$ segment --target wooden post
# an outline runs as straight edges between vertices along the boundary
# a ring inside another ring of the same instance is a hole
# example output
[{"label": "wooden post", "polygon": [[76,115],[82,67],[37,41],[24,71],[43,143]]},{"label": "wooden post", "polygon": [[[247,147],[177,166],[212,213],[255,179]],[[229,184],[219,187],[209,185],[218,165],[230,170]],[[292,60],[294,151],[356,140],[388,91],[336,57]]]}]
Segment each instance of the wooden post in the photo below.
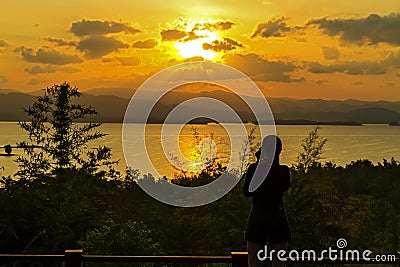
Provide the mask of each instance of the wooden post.
[{"label": "wooden post", "polygon": [[248,252],[231,252],[232,262],[232,267],[248,267]]},{"label": "wooden post", "polygon": [[82,254],[83,250],[82,249],[79,249],[75,250],[65,250],[64,263],[64,267],[82,267],[83,265],[82,258]]}]

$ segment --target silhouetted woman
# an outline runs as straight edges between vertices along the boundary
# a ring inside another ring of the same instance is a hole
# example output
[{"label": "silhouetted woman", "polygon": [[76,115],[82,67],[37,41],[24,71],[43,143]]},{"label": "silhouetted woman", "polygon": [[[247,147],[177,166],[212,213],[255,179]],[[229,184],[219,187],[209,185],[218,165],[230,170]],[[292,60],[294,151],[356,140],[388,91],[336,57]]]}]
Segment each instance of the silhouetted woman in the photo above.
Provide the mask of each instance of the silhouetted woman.
[{"label": "silhouetted woman", "polygon": [[[271,135],[264,138],[262,146],[256,153],[257,162],[250,165],[247,171],[244,185],[243,192],[246,197],[252,197],[252,207],[248,219],[245,237],[246,237],[248,249],[248,259],[249,267],[261,266],[262,262],[257,257],[258,250],[264,250],[264,245],[269,244],[268,251],[275,250],[274,257],[277,251],[287,248],[288,241],[292,238],[285,210],[283,204],[283,193],[289,189],[290,185],[290,177],[289,168],[285,165],[279,165],[279,156],[282,149],[282,142],[277,136]],[[284,266],[284,264],[274,259],[273,266]]]}]

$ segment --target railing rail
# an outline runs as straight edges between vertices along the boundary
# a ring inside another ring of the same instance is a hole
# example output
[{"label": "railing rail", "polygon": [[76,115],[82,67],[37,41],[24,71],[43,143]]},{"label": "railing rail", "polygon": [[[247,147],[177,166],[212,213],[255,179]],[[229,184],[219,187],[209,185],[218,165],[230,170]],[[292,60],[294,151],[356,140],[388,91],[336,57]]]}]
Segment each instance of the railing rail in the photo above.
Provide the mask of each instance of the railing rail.
[{"label": "railing rail", "polygon": [[[82,267],[85,263],[102,262],[143,262],[154,263],[156,262],[171,263],[230,263],[232,267],[247,267],[247,252],[231,252],[231,256],[120,256],[98,255],[84,255],[82,250],[66,250],[63,255],[17,254],[0,254],[0,262],[35,261],[40,261],[63,262],[63,267]],[[374,264],[378,265],[382,264],[387,265],[400,265],[400,259],[397,253],[395,259],[392,261],[380,261],[380,262],[362,259],[356,260],[343,260],[337,259],[333,261],[329,258],[324,258],[321,260],[315,261],[312,259],[299,258],[295,261],[290,260],[288,263],[317,264]]]}]

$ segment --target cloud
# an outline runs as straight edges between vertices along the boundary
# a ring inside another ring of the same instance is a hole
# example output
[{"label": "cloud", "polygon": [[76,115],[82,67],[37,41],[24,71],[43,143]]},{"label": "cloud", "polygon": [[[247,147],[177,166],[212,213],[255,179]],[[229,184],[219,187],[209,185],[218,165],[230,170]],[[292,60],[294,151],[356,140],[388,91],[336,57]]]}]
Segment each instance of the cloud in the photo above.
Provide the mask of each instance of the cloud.
[{"label": "cloud", "polygon": [[178,30],[174,29],[176,30],[162,30],[161,32],[161,36],[163,41],[167,41],[178,40],[184,38],[187,34],[186,32]]},{"label": "cloud", "polygon": [[29,79],[31,80],[27,83],[30,85],[36,85],[40,84],[41,81],[40,81],[36,79]]},{"label": "cloud", "polygon": [[48,37],[43,39],[49,42],[55,43],[58,46],[76,46],[76,42],[72,41],[65,40],[61,38],[56,38]]},{"label": "cloud", "polygon": [[149,39],[142,41],[138,41],[133,44],[132,47],[136,48],[145,49],[153,48],[157,45],[157,41],[153,39]]},{"label": "cloud", "polygon": [[8,43],[6,41],[2,40],[0,40],[0,47],[4,47],[8,46]]},{"label": "cloud", "polygon": [[240,70],[255,80],[260,81],[290,82],[299,82],[304,81],[304,78],[296,79],[291,78],[288,73],[294,71],[297,67],[293,64],[288,62],[276,61],[271,61],[257,54],[251,53],[252,54],[240,55],[242,54],[228,55],[224,56],[225,63],[231,66]]},{"label": "cloud", "polygon": [[169,29],[161,31],[161,36],[163,41],[167,41],[180,40],[186,42],[192,40],[198,39],[203,37],[201,31],[207,31],[212,32],[218,30],[223,31],[231,29],[235,23],[228,21],[207,21],[199,22],[192,24],[193,22],[187,19],[179,18],[175,23],[175,29]]},{"label": "cloud", "polygon": [[330,60],[338,59],[340,56],[340,52],[337,48],[333,47],[322,47],[322,50],[324,58]]},{"label": "cloud", "polygon": [[36,53],[33,49],[22,46],[15,49],[14,52],[20,53],[23,59],[28,62],[33,62],[49,64],[58,65],[63,65],[73,63],[79,63],[83,61],[76,55],[62,53],[53,49],[44,46],[36,51]]},{"label": "cloud", "polygon": [[106,58],[102,59],[102,62],[108,63],[109,62],[114,62],[120,65],[125,66],[136,66],[140,64],[141,62],[140,58],[136,57],[115,57],[111,58]]},{"label": "cloud", "polygon": [[350,84],[354,86],[360,85],[362,85],[365,84],[361,81],[356,81]]},{"label": "cloud", "polygon": [[338,18],[334,19],[324,18],[312,20],[307,23],[307,25],[315,25],[325,33],[330,36],[339,36],[342,41],[358,44],[359,45],[368,44],[372,45],[380,43],[386,43],[397,46],[400,45],[400,13],[392,13],[385,16],[381,16],[377,14],[371,14],[367,17],[356,19],[344,19]]},{"label": "cloud", "polygon": [[333,64],[327,65],[322,64],[318,62],[309,62],[305,63],[311,73],[319,74],[324,73],[342,73],[350,75],[379,75],[387,73],[390,68],[400,68],[400,49],[399,51],[390,53],[383,59],[379,61],[350,61],[338,62]]},{"label": "cloud", "polygon": [[292,28],[287,25],[286,20],[285,18],[275,18],[271,20],[264,23],[262,23],[258,24],[257,28],[253,34],[252,36],[253,38],[258,36],[266,38],[273,37],[282,37],[286,36],[286,33],[291,32]]},{"label": "cloud", "polygon": [[230,21],[211,21],[213,22],[209,22],[197,23],[193,26],[192,31],[199,30],[212,30],[210,31],[217,30],[229,30],[236,24]]},{"label": "cloud", "polygon": [[330,82],[329,81],[325,79],[321,79],[323,80],[318,80],[315,82],[319,85],[326,83]]},{"label": "cloud", "polygon": [[222,41],[218,40],[213,41],[211,44],[205,43],[202,45],[203,49],[208,50],[212,50],[217,52],[222,51],[228,51],[233,50],[239,47],[243,47],[244,46],[240,43],[236,41],[229,38],[225,38],[225,36]]},{"label": "cloud", "polygon": [[194,40],[205,37],[205,36],[198,35],[193,31],[189,32],[188,32],[184,39],[182,41],[186,42],[189,41]]},{"label": "cloud", "polygon": [[81,37],[91,35],[104,35],[112,33],[118,33],[122,32],[134,34],[142,31],[133,27],[126,23],[111,21],[103,20],[105,21],[99,20],[87,20],[83,19],[80,21],[72,23],[70,30],[74,35]]},{"label": "cloud", "polygon": [[4,76],[0,75],[0,83],[7,83],[8,81],[8,79]]},{"label": "cloud", "polygon": [[324,65],[320,63],[316,62],[312,62],[308,63],[308,70],[312,73],[316,74],[329,73],[342,73],[350,75],[361,75],[365,74],[370,75],[377,75],[386,74],[387,70],[386,66],[380,62],[368,61],[356,62],[358,61],[348,61],[329,65]]},{"label": "cloud", "polygon": [[397,51],[397,53],[391,52],[382,62],[382,64],[387,65],[385,66],[391,67],[400,68],[400,51]]},{"label": "cloud", "polygon": [[48,65],[44,67],[38,66],[40,65],[36,65],[28,69],[25,69],[25,71],[33,75],[44,73],[54,73],[58,71],[58,72],[69,73],[78,72],[79,70],[79,69],[71,67],[65,66],[62,67],[58,66]]},{"label": "cloud", "polygon": [[184,59],[183,61],[186,62],[191,62],[200,61],[204,61],[205,59],[203,57],[199,56],[195,56],[193,57]]},{"label": "cloud", "polygon": [[92,36],[88,36],[84,39],[80,40],[76,47],[79,50],[84,53],[87,58],[100,58],[114,51],[124,48],[128,48],[129,46],[121,41],[114,37],[108,37],[100,35],[94,35]]},{"label": "cloud", "polygon": [[228,21],[221,21],[216,24],[219,29],[223,30],[227,30],[231,29],[233,25],[236,25],[232,22]]}]

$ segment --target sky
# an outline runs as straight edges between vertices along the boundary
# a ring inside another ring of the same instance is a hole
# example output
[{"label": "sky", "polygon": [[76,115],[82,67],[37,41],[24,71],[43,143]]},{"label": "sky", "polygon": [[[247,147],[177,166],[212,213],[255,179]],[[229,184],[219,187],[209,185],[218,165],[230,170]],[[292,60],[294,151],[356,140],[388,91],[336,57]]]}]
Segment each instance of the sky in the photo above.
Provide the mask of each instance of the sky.
[{"label": "sky", "polygon": [[143,1],[121,0],[107,1],[103,0],[91,1],[80,0],[58,1],[43,0],[31,1],[6,1],[2,2],[0,18],[0,88],[30,92],[66,81],[83,91],[95,88],[137,88],[147,79],[159,71],[170,66],[189,61],[210,61],[226,64],[243,72],[253,80],[267,97],[287,97],[291,98],[383,100],[400,101],[400,0],[371,1],[350,0],[247,0],[195,0],[175,1],[155,0]]}]

